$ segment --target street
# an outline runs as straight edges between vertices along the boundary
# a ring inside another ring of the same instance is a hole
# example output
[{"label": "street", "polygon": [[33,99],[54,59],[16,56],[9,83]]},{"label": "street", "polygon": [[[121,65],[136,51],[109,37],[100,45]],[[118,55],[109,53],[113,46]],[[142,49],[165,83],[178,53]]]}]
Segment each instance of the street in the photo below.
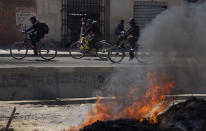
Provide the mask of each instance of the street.
[{"label": "street", "polygon": [[[50,61],[45,61],[43,60],[39,57],[27,57],[22,60],[16,60],[8,56],[9,57],[0,57],[0,64],[1,68],[5,68],[24,67],[113,67],[132,66],[149,66],[139,62],[135,59],[131,61],[130,62],[128,57],[126,57],[121,63],[117,64],[114,64],[108,60],[97,58],[99,57],[85,57],[81,59],[74,59],[68,55],[68,57],[56,57],[54,60]],[[161,66],[162,65],[183,66],[187,65],[188,66],[195,64],[197,64],[197,66],[203,66],[206,64],[206,60],[205,57],[201,57],[181,56],[162,56],[164,55],[159,56],[155,55],[157,56],[153,56],[152,61],[149,65],[157,65]]]}]

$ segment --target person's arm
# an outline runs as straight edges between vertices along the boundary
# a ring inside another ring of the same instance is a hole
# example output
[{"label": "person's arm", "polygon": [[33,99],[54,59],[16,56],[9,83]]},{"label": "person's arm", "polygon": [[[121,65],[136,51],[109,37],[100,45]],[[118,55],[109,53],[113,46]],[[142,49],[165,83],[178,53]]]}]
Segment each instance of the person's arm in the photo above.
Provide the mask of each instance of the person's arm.
[{"label": "person's arm", "polygon": [[31,27],[24,32],[29,32],[33,30],[34,30],[34,26]]},{"label": "person's arm", "polygon": [[85,32],[84,36],[87,36],[92,29],[92,27],[88,28],[89,29]]},{"label": "person's arm", "polygon": [[125,37],[128,37],[132,32],[132,28],[131,28],[126,32]]}]

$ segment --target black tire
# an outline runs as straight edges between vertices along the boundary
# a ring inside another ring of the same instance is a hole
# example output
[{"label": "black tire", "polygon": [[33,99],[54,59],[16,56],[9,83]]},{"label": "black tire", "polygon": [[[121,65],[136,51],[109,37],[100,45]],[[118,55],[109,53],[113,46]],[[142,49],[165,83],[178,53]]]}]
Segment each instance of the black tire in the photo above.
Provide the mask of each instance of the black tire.
[{"label": "black tire", "polygon": [[152,55],[150,51],[141,46],[139,46],[137,52],[136,50],[135,54],[137,61],[138,61],[143,64],[150,64],[152,60]]},{"label": "black tire", "polygon": [[55,44],[53,43],[42,43],[39,48],[39,54],[42,59],[46,60],[50,60],[54,59],[57,55],[57,49]]},{"label": "black tire", "polygon": [[86,50],[83,45],[79,42],[77,42],[73,43],[70,47],[69,52],[71,56],[72,57],[76,59],[80,59],[85,56]]},{"label": "black tire", "polygon": [[104,43],[101,42],[97,43],[97,47],[96,51],[97,55],[100,59],[108,59],[108,50],[111,46],[112,45],[108,43]]},{"label": "black tire", "polygon": [[113,48],[109,50],[108,55],[109,60],[113,63],[119,63],[125,58],[125,54],[124,49],[120,48],[122,47],[117,46],[115,47],[113,47]]},{"label": "black tire", "polygon": [[28,53],[28,49],[26,44],[24,43],[16,43],[12,44],[12,46],[10,48],[10,53],[11,57],[12,57],[17,60],[21,60],[26,57]]}]

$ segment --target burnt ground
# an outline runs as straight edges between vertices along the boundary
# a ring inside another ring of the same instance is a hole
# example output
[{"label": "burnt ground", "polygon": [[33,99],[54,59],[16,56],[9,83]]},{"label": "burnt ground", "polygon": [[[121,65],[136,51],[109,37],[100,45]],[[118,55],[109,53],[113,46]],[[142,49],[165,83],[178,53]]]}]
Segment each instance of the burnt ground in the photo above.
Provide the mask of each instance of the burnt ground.
[{"label": "burnt ground", "polygon": [[174,128],[178,131],[178,130],[183,131],[206,131],[206,100],[194,98],[191,98],[185,102],[180,103],[171,107],[164,113],[160,116],[160,121],[159,126],[162,128]]}]

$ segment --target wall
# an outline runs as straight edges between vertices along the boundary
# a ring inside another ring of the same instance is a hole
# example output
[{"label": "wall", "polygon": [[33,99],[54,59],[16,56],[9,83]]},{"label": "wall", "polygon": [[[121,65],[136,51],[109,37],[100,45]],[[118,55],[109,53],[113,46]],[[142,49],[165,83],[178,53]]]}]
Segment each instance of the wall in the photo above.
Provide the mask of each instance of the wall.
[{"label": "wall", "polygon": [[[13,42],[21,40],[22,36],[18,31],[17,33],[17,29],[21,28],[20,27],[19,23],[23,21],[23,19],[27,19],[28,17],[25,16],[25,11],[30,11],[32,10],[35,15],[36,5],[35,0],[1,0],[0,3],[0,46],[7,46]],[[19,14],[23,14],[22,10],[23,12],[24,10],[24,15],[21,16],[21,18],[16,15]],[[28,12],[27,13],[28,15]]]},{"label": "wall", "polygon": [[133,0],[111,0],[110,3],[110,8],[111,6],[110,11],[110,34],[111,40],[115,38],[114,31],[114,30],[119,23],[121,19],[124,19],[126,24],[127,22],[128,24],[128,20],[133,17]]},{"label": "wall", "polygon": [[109,76],[112,72],[113,68],[111,67],[68,67],[52,68],[48,67],[44,68],[35,68],[29,67],[27,68],[0,68],[0,100],[33,100],[45,99],[68,98],[84,98],[93,96],[93,92],[97,89],[102,89],[107,76]]},{"label": "wall", "polygon": [[[133,66],[129,67],[53,67],[38,67],[6,68],[0,68],[0,100],[36,100],[45,99],[68,98],[81,98],[92,97],[96,96],[96,91],[105,91],[114,84],[114,90],[120,90],[119,86],[126,84],[125,88],[130,84],[135,83],[142,88],[145,88],[141,84],[145,79],[142,80],[148,72],[154,71],[154,68],[151,68],[151,66]],[[172,94],[195,94],[206,93],[206,88],[205,90],[206,83],[205,79],[206,75],[205,70],[206,72],[205,64],[197,64],[198,61],[191,61],[187,64],[181,63],[173,65],[160,65],[156,68],[158,73],[165,73],[166,69],[171,69],[166,72],[170,74],[176,78],[176,88],[172,89]],[[111,82],[108,86],[108,80],[113,80],[113,84]],[[194,64],[197,66],[190,66]]]},{"label": "wall", "polygon": [[46,37],[46,38],[44,39],[53,41],[58,42],[62,41],[61,40],[61,0],[36,0],[37,2],[37,18],[39,18],[39,19],[47,22],[50,28],[50,32]]}]

